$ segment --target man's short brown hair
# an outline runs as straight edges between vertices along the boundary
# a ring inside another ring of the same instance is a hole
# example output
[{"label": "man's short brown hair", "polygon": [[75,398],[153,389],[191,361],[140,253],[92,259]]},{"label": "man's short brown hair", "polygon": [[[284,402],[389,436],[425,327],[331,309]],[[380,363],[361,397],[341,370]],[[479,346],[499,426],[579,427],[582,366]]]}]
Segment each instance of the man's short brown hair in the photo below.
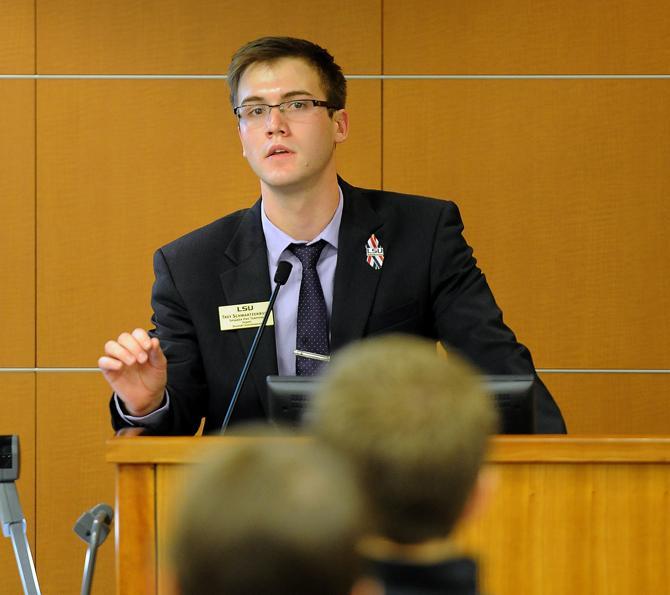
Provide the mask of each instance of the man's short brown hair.
[{"label": "man's short brown hair", "polygon": [[339,65],[335,63],[333,56],[325,49],[310,41],[289,37],[263,37],[249,42],[237,50],[233,56],[227,74],[227,78],[230,89],[230,99],[232,107],[236,107],[237,95],[240,80],[246,69],[250,66],[257,63],[271,63],[282,58],[299,58],[304,60],[318,72],[328,103],[338,109],[344,108],[346,103],[346,80]]},{"label": "man's short brown hair", "polygon": [[239,438],[239,443],[229,445],[198,470],[184,499],[173,541],[172,554],[179,591],[183,595],[223,594],[228,595],[345,595],[350,591],[359,571],[355,545],[361,533],[362,507],[357,486],[351,471],[342,460],[324,447],[305,440],[282,438]]},{"label": "man's short brown hair", "polygon": [[453,528],[473,487],[485,454],[489,435],[497,429],[497,410],[474,369],[453,355],[446,359],[437,354],[435,344],[422,339],[406,336],[387,336],[364,341],[348,348],[334,358],[327,373],[322,390],[314,402],[313,423],[316,434],[347,457],[357,470],[364,492],[369,499],[374,528],[378,534],[400,543],[417,543],[435,538],[444,538]]}]

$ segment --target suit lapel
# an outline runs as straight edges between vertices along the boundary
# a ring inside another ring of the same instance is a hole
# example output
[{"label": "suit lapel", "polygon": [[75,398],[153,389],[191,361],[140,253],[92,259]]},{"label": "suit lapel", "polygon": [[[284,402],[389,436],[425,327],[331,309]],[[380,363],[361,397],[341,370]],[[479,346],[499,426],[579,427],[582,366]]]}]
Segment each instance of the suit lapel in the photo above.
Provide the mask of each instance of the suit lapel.
[{"label": "suit lapel", "polygon": [[[268,301],[271,290],[268,270],[267,252],[260,217],[260,199],[245,214],[225,253],[230,262],[230,267],[220,273],[220,277],[227,304],[231,305],[247,303]],[[266,393],[266,375],[277,374],[276,346],[273,326],[267,326],[264,332],[251,367],[247,381],[253,380],[262,405],[265,410],[266,403],[263,397]],[[257,327],[235,331],[239,338],[245,359],[250,350]]]},{"label": "suit lapel", "polygon": [[340,179],[339,182],[343,192],[344,202],[342,218],[338,241],[338,257],[334,282],[334,290],[331,321],[331,350],[335,351],[346,344],[362,337],[367,323],[383,268],[375,271],[366,261],[366,244],[372,233],[378,233],[381,237],[383,230],[383,221],[359,190],[350,186]]},{"label": "suit lapel", "polygon": [[[376,233],[383,242],[383,221],[360,191],[340,179],[344,200],[343,211],[338,240],[338,258],[335,275],[331,323],[331,347],[333,351],[363,336],[383,269],[375,270],[366,262],[365,246],[371,234]],[[230,265],[221,273],[220,277],[227,305],[264,301],[269,299],[271,289],[268,272],[267,251],[260,218],[260,199],[244,216],[237,231],[225,251]],[[267,327],[261,340],[249,374],[255,385],[259,395],[266,395],[266,375],[277,374],[277,365],[274,327]],[[249,352],[256,328],[238,331],[241,348],[245,356]],[[265,399],[261,397],[261,404],[266,408]]]}]

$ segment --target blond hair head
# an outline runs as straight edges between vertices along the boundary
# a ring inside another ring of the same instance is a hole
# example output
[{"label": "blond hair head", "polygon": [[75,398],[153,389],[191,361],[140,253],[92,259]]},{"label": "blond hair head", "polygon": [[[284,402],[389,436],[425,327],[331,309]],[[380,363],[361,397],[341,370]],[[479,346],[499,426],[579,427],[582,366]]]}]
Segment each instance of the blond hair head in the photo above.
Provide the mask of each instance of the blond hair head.
[{"label": "blond hair head", "polygon": [[349,593],[360,570],[355,545],[361,534],[362,505],[355,480],[347,465],[325,447],[306,440],[256,437],[237,438],[238,442],[228,445],[195,472],[181,507],[181,512],[173,539],[172,554],[175,578],[181,595],[205,595],[209,594],[242,595],[258,594],[269,595],[344,595]]},{"label": "blond hair head", "polygon": [[457,520],[474,485],[485,454],[488,438],[497,428],[498,416],[492,399],[486,392],[474,368],[454,356],[445,359],[437,354],[435,343],[409,336],[385,336],[363,341],[344,350],[333,359],[319,395],[314,401],[312,415],[314,430],[319,437],[342,453],[353,463],[369,501],[376,533],[400,543],[415,543],[447,535]]}]

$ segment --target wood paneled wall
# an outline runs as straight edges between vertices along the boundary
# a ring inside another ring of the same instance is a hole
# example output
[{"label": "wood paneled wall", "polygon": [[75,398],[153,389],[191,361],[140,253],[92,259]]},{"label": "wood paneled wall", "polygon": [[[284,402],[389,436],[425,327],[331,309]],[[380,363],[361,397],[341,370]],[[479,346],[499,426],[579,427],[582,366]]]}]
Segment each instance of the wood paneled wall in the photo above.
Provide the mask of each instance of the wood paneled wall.
[{"label": "wood paneled wall", "polygon": [[546,0],[536,3],[513,0],[473,0],[469,2],[426,0],[385,0],[383,9],[384,35],[383,59],[385,74],[636,74],[667,73],[670,62],[670,46],[667,41],[670,24],[670,7],[661,0]]},{"label": "wood paneled wall", "polygon": [[[667,239],[670,138],[670,79],[474,79],[386,80],[350,79],[351,137],[337,152],[342,175],[354,184],[455,199],[463,212],[467,235],[511,326],[532,351],[538,368],[670,368],[670,291]],[[225,82],[218,80],[82,79],[0,79],[0,367],[94,367],[105,340],[126,329],[148,324],[152,252],[156,247],[227,212],[249,205],[258,193],[257,183],[242,158]],[[670,72],[670,5],[660,0],[548,0],[542,3],[345,0],[337,6],[322,0],[293,7],[260,0],[252,18],[241,4],[207,1],[0,0],[0,75],[224,74],[232,51],[247,40],[270,33],[309,37],[329,48],[348,75],[450,75],[661,74]],[[77,515],[100,501],[113,502],[112,470],[102,462],[103,440],[109,436],[105,384],[95,373],[0,374],[0,432],[21,434],[24,463],[20,488],[44,592],[77,592],[86,548],[70,531]],[[543,373],[573,432],[662,433],[670,432],[670,375]],[[1,592],[20,593],[9,540],[0,540]],[[113,593],[112,546],[102,547],[94,592]]]},{"label": "wood paneled wall", "polygon": [[34,106],[35,82],[27,80],[0,80],[0,281],[2,288],[0,295],[0,326],[2,339],[0,343],[0,366],[33,366],[35,359],[35,152],[35,121]]},{"label": "wood paneled wall", "polygon": [[[20,477],[16,484],[22,509],[27,523],[27,534],[31,550],[34,554],[36,547],[37,522],[36,505],[36,446],[35,423],[35,379],[32,374],[0,374],[0,435],[17,434],[20,438]],[[18,595],[23,593],[20,578],[16,564],[11,540],[4,537],[0,529],[0,593],[10,595]]]},{"label": "wood paneled wall", "polygon": [[26,74],[34,72],[35,62],[35,0],[1,0],[0,5],[0,74]]},{"label": "wood paneled wall", "polygon": [[[31,367],[35,365],[35,112],[34,106],[35,82],[31,80],[0,80],[0,367]],[[33,374],[0,374],[0,434],[16,434],[20,436],[21,460],[20,478],[17,484],[22,508],[27,521],[27,534],[33,553],[36,547],[36,500],[35,379]],[[0,1],[0,75],[34,73],[34,0]],[[0,533],[0,592],[10,595],[23,593],[10,539]]]}]

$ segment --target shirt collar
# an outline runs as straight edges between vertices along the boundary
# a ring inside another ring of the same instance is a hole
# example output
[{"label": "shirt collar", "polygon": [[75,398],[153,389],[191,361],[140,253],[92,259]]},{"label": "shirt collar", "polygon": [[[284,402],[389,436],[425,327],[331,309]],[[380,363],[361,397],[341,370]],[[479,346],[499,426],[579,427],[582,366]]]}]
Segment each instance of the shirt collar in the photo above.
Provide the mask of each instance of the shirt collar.
[{"label": "shirt collar", "polygon": [[[261,220],[267,248],[270,264],[277,264],[282,254],[291,243],[305,243],[291,237],[273,224],[266,215],[263,204],[261,202]],[[337,250],[338,244],[338,238],[343,209],[343,194],[341,189],[338,184],[339,200],[338,205],[332,218],[323,230],[311,241],[308,244],[314,243],[322,239],[332,246]]]}]

